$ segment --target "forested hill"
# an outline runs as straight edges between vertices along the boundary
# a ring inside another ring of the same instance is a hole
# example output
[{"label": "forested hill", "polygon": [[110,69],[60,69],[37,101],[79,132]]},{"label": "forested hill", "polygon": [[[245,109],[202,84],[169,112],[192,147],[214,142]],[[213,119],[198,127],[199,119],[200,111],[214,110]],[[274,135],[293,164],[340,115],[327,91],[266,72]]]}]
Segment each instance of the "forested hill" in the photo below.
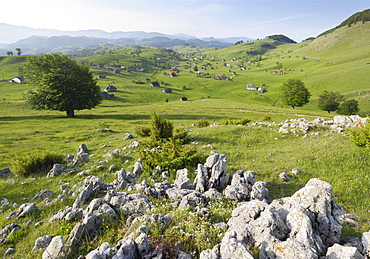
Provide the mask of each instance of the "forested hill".
[{"label": "forested hill", "polygon": [[334,28],[324,32],[321,34],[317,36],[319,37],[325,35],[338,29],[345,26],[349,26],[349,28],[352,24],[356,24],[357,22],[361,22],[363,23],[367,21],[370,21],[370,9],[367,9],[361,12],[358,12],[354,14],[345,20],[339,25]]}]

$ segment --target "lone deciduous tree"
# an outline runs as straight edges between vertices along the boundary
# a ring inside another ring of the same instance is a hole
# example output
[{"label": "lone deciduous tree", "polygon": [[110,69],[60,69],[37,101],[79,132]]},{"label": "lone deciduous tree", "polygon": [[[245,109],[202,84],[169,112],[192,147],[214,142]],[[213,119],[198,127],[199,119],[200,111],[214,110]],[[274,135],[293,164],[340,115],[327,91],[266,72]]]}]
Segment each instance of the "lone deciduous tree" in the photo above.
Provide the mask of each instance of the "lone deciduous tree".
[{"label": "lone deciduous tree", "polygon": [[338,92],[329,91],[325,91],[319,95],[318,104],[319,109],[326,111],[329,113],[332,111],[336,111],[337,110],[339,106],[341,101],[343,100],[343,96]]},{"label": "lone deciduous tree", "polygon": [[304,82],[300,79],[290,79],[283,83],[282,90],[282,103],[291,106],[294,110],[294,107],[300,107],[308,103],[311,95],[307,88],[305,87]]},{"label": "lone deciduous tree", "polygon": [[93,108],[98,105],[101,101],[100,89],[88,67],[81,66],[74,60],[62,54],[54,53],[50,54],[44,54],[29,58],[25,66],[25,75],[27,82],[34,86],[34,89],[29,90],[26,95],[29,103],[34,109],[41,110],[52,110],[65,111],[69,118],[75,117],[74,111]]}]

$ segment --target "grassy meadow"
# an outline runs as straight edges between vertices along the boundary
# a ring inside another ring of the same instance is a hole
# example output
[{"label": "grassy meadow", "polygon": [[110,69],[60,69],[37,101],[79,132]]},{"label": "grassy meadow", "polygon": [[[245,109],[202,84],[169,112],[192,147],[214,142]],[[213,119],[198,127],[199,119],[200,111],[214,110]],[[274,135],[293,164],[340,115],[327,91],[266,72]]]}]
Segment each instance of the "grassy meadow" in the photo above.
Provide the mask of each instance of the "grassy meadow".
[{"label": "grassy meadow", "polygon": [[[186,48],[173,52],[161,49],[136,47],[112,49],[111,54],[75,58],[80,64],[88,65],[95,76],[106,74],[106,79],[97,79],[102,90],[110,83],[118,88],[114,100],[105,100],[97,107],[91,110],[76,111],[77,118],[65,118],[65,113],[54,111],[38,111],[29,109],[23,95],[31,85],[0,82],[0,169],[12,166],[12,158],[37,152],[54,151],[64,154],[75,154],[79,145],[85,143],[93,156],[89,165],[81,170],[93,168],[98,165],[108,151],[128,146],[132,140],[124,140],[125,134],[130,133],[136,136],[134,140],[145,139],[134,134],[137,126],[148,126],[152,111],[174,124],[175,128],[182,126],[189,130],[192,145],[206,157],[212,150],[204,146],[210,144],[216,151],[227,155],[229,175],[240,169],[256,171],[257,181],[266,181],[272,199],[291,195],[305,184],[309,179],[317,177],[333,185],[335,201],[342,206],[347,214],[352,214],[359,224],[355,227],[344,225],[343,236],[359,236],[361,232],[369,230],[370,212],[369,150],[357,147],[349,140],[348,135],[332,132],[327,128],[317,129],[318,135],[309,134],[305,137],[278,133],[278,126],[224,126],[223,120],[247,118],[253,122],[266,120],[279,123],[287,119],[302,118],[310,120],[320,117],[329,119],[337,114],[320,111],[317,107],[318,95],[324,90],[341,92],[345,97],[358,100],[362,112],[370,112],[370,98],[368,84],[370,65],[370,48],[367,44],[370,36],[366,32],[370,24],[366,22],[364,26],[356,25],[349,28],[342,28],[331,34],[307,42],[281,45],[262,54],[262,60],[247,62],[254,59],[246,51],[257,49],[262,44],[272,40],[263,40],[241,44],[224,49]],[[36,193],[45,188],[60,193],[58,182],[62,179],[71,186],[85,178],[71,174],[50,179],[39,175],[37,179],[19,177],[15,171],[14,183],[0,178],[0,199],[7,198],[11,204],[29,202]],[[10,236],[11,245],[0,245],[0,255],[9,247],[16,247],[19,258],[30,258],[41,253],[30,254],[35,238],[44,235],[68,235],[73,226],[66,224],[45,223],[38,228],[24,227]],[[289,78],[302,78],[312,95],[309,105],[292,109],[279,102],[280,86]],[[51,207],[42,203],[38,204],[39,210],[25,219],[7,221],[6,216],[16,209],[4,206],[0,215],[0,229],[13,222],[23,226],[31,218],[44,222],[56,211],[72,204],[73,199],[69,197],[66,203],[54,203]],[[0,74],[4,80],[20,75],[25,57],[0,57]],[[125,158],[108,161],[104,170],[95,172],[100,177],[107,173],[106,183],[112,181],[115,177],[107,170],[113,164],[129,171],[135,160],[125,159],[133,155],[128,154]],[[116,226],[110,226],[101,235],[99,241],[115,241],[125,235],[124,222],[118,222]],[[291,181],[285,183],[277,176],[282,172],[289,173],[295,167],[302,171],[301,175],[293,176]],[[99,62],[111,67],[115,64],[127,67],[119,74],[96,66]],[[248,83],[264,87],[267,91],[261,94],[254,91],[245,91]],[[209,121],[212,126],[201,128],[195,126],[202,119]],[[169,77],[170,70],[175,65],[180,71],[176,77]],[[282,64],[283,75],[274,75],[270,72],[277,69],[278,64]],[[231,81],[216,80],[212,77],[221,75],[233,77]],[[96,247],[96,243],[82,245],[85,252]],[[148,82],[158,81],[161,87],[151,87]],[[164,88],[170,88],[174,91],[170,94],[161,93]],[[340,41],[340,39],[357,39],[358,34],[364,37],[357,40]],[[195,66],[205,74],[196,74]],[[111,131],[99,132],[101,128],[109,128]],[[189,101],[180,101],[180,97],[187,97]],[[157,211],[164,210],[158,202]],[[139,73],[137,69],[146,69]],[[231,208],[224,215],[229,215]]]}]

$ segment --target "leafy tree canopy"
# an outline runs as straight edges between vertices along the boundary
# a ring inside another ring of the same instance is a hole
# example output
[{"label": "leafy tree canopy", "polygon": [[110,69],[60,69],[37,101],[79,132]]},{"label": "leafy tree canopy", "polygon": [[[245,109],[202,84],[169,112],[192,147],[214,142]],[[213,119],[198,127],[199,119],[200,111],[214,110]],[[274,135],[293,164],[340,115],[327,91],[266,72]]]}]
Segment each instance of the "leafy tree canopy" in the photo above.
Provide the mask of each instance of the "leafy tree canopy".
[{"label": "leafy tree canopy", "polygon": [[318,103],[319,109],[326,111],[329,113],[332,111],[336,111],[337,110],[339,106],[341,101],[343,100],[343,96],[338,92],[328,91],[324,91],[323,93],[319,95],[319,98]]},{"label": "leafy tree canopy", "polygon": [[308,103],[311,95],[307,88],[305,87],[304,82],[300,79],[290,79],[283,83],[282,90],[282,103],[291,106],[294,110],[294,107],[300,107]]},{"label": "leafy tree canopy", "polygon": [[340,104],[340,105],[338,108],[337,113],[343,115],[353,115],[358,114],[358,113],[360,110],[358,106],[359,105],[358,101],[354,99],[349,99],[351,100],[347,100]]},{"label": "leafy tree canopy", "polygon": [[35,109],[40,110],[52,110],[65,111],[68,117],[75,117],[74,112],[76,110],[90,109],[95,107],[101,102],[100,89],[88,67],[81,66],[74,60],[62,54],[53,53],[51,54],[44,54],[29,58],[25,66],[25,75],[27,82],[34,86],[27,94],[28,103]]}]

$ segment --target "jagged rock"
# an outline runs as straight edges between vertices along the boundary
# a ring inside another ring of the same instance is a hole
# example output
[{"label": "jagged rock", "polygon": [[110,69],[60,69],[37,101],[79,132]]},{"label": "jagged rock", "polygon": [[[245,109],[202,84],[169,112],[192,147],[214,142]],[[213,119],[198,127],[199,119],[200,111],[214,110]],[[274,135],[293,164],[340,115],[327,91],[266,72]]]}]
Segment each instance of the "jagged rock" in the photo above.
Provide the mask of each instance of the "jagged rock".
[{"label": "jagged rock", "polygon": [[208,175],[208,171],[206,167],[201,164],[198,164],[196,172],[197,172],[196,178],[195,178],[194,182],[195,190],[200,192],[204,192],[208,190],[208,180],[209,182]]},{"label": "jagged rock", "polygon": [[142,163],[142,159],[140,157],[137,162],[134,164],[134,168],[132,173],[136,176],[139,176],[141,173],[143,169]]},{"label": "jagged rock", "polygon": [[147,235],[143,233],[142,232],[135,240],[135,242],[137,246],[138,253],[140,257],[141,259],[150,253],[150,246]]},{"label": "jagged rock", "polygon": [[292,171],[292,174],[297,175],[301,174],[301,171],[300,170],[295,168],[296,169],[292,169],[291,173]]},{"label": "jagged rock", "polygon": [[119,171],[116,171],[115,174],[116,177],[119,182],[127,181],[126,180],[126,175],[127,175],[125,170],[123,168]]},{"label": "jagged rock", "polygon": [[2,207],[6,207],[10,205],[9,200],[6,198],[2,198],[1,203],[0,203]]},{"label": "jagged rock", "polygon": [[116,255],[113,256],[112,259],[119,259],[123,258],[128,259],[135,259],[139,258],[137,248],[134,239],[130,237],[128,237],[124,239],[118,242],[119,243],[115,246],[115,250],[117,251]]},{"label": "jagged rock", "polygon": [[12,173],[10,169],[8,168],[2,168],[4,169],[0,169],[0,177],[7,177],[11,175]]},{"label": "jagged rock", "polygon": [[237,208],[232,211],[232,216],[228,222],[229,227],[228,231],[235,231],[237,239],[241,241],[249,248],[253,246],[260,246],[263,242],[274,238],[276,239],[283,240],[287,235],[289,231],[284,222],[280,217],[275,208],[267,204],[265,201],[253,200],[252,201],[239,203]]},{"label": "jagged rock", "polygon": [[291,180],[291,178],[287,173],[283,172],[279,174],[279,177],[285,181],[287,181]]},{"label": "jagged rock", "polygon": [[76,209],[82,206],[89,198],[93,191],[93,189],[94,185],[93,182],[89,183],[75,200],[73,204],[73,209]]},{"label": "jagged rock", "polygon": [[347,237],[345,238],[340,240],[339,244],[345,246],[356,247],[359,252],[362,253],[363,253],[364,248],[362,243],[361,238],[357,237]]},{"label": "jagged rock", "polygon": [[74,221],[79,220],[83,218],[83,209],[81,208],[74,209],[70,207],[66,207],[66,209],[64,210],[60,210],[52,215],[48,221],[48,222],[59,221]]},{"label": "jagged rock", "polygon": [[286,223],[289,229],[291,230],[289,234],[289,238],[294,238],[295,240],[300,242],[305,245],[312,248],[316,255],[322,253],[325,248],[320,237],[314,233],[310,217],[308,212],[302,207],[298,205],[297,207],[293,207],[286,217]]},{"label": "jagged rock", "polygon": [[204,192],[204,196],[205,196],[209,199],[221,199],[223,197],[222,193],[217,190],[213,188],[209,189],[208,191]]},{"label": "jagged rock", "polygon": [[188,189],[193,190],[195,185],[191,184],[189,177],[188,179],[188,171],[185,167],[185,169],[177,170],[176,177],[174,184],[180,189]]},{"label": "jagged rock", "polygon": [[54,164],[53,167],[48,173],[46,177],[48,178],[57,176],[63,173],[64,173],[63,169],[60,164]]},{"label": "jagged rock", "polygon": [[85,226],[85,224],[81,223],[77,223],[74,227],[70,233],[68,238],[66,242],[66,247],[70,248],[69,249],[69,253],[73,253],[77,248],[81,241],[81,238],[85,235],[87,234]]},{"label": "jagged rock", "polygon": [[252,255],[248,250],[245,244],[241,241],[236,238],[236,234],[237,235],[235,231],[230,231],[226,233],[222,240],[221,244],[220,249],[221,258],[246,259],[253,259]]},{"label": "jagged rock", "polygon": [[363,233],[362,236],[361,240],[362,240],[363,249],[362,254],[363,254],[369,258],[370,258],[370,231]]},{"label": "jagged rock", "polygon": [[208,249],[203,251],[200,253],[200,255],[199,259],[219,259],[219,254],[218,254],[214,251],[212,249]]},{"label": "jagged rock", "polygon": [[11,223],[11,224],[6,226],[1,230],[0,231],[0,238],[6,238],[9,234],[9,233],[13,231],[22,228],[16,223]]},{"label": "jagged rock", "polygon": [[148,197],[143,194],[134,194],[120,193],[116,193],[118,194],[114,194],[109,198],[108,202],[113,205],[115,209],[121,211],[124,215],[128,216],[134,214],[142,214],[146,212],[147,210],[151,208],[151,203],[148,198]]},{"label": "jagged rock", "polygon": [[[211,173],[209,181],[209,188],[214,188],[220,191],[222,191],[227,186],[228,176],[226,173],[226,155],[222,154],[219,155],[217,154],[212,155],[217,158],[216,162],[212,165]],[[208,161],[208,158],[205,166],[208,167],[208,165],[206,165]],[[212,164],[214,161],[214,159],[212,159]]]},{"label": "jagged rock", "polygon": [[[302,243],[295,239],[289,238],[287,240],[279,243],[278,242],[273,244],[273,252],[275,253],[275,257],[273,258],[280,259],[292,258],[297,259],[305,259],[309,258],[311,259],[315,259],[319,258],[317,254],[314,251],[314,250]],[[260,258],[264,258],[263,257],[260,252]]]},{"label": "jagged rock", "polygon": [[133,135],[129,133],[125,133],[124,140],[128,140],[134,138],[134,136]]},{"label": "jagged rock", "polygon": [[334,244],[333,246],[329,247],[326,254],[326,258],[329,259],[364,259],[365,257],[358,251],[356,247],[344,246],[342,246],[338,244]]},{"label": "jagged rock", "polygon": [[177,256],[177,259],[192,259],[192,256],[191,255],[184,252],[180,250]]},{"label": "jagged rock", "polygon": [[37,210],[37,208],[36,203],[23,203],[19,208],[17,212],[14,212],[10,214],[7,218],[9,220],[15,218],[20,218],[25,217],[30,213],[36,210]]},{"label": "jagged rock", "polygon": [[250,194],[250,192],[248,188],[241,184],[236,184],[238,185],[228,185],[224,191],[224,194],[226,198],[235,200],[240,201],[245,201],[249,200]]},{"label": "jagged rock", "polygon": [[182,198],[180,203],[178,207],[180,208],[178,209],[184,209],[190,206],[193,207],[195,207],[199,205],[206,205],[207,203],[207,198],[203,195],[200,193],[195,191],[191,191],[190,193],[186,195]]},{"label": "jagged rock", "polygon": [[51,235],[48,235],[40,237],[35,240],[35,244],[32,250],[32,252],[34,252],[39,249],[48,247],[48,246],[50,243],[53,237]]},{"label": "jagged rock", "polygon": [[258,181],[253,184],[252,189],[250,193],[250,197],[252,200],[255,199],[263,201],[267,201],[269,198],[269,191],[266,187],[266,182]]},{"label": "jagged rock", "polygon": [[9,248],[5,251],[4,256],[4,258],[12,255],[17,251],[13,248]]},{"label": "jagged rock", "polygon": [[64,246],[63,240],[63,236],[57,236],[53,237],[50,243],[42,255],[42,259],[65,259],[67,258]]},{"label": "jagged rock", "polygon": [[97,248],[89,253],[85,256],[85,259],[103,259],[112,258],[114,252],[113,251],[109,244],[109,243],[106,242],[102,244]]},{"label": "jagged rock", "polygon": [[81,144],[78,149],[77,151],[77,155],[79,153],[87,153],[88,149],[86,144]]},{"label": "jagged rock", "polygon": [[46,189],[44,190],[42,190],[37,193],[32,199],[33,200],[39,199],[43,200],[52,198],[52,196],[56,193],[50,190]]}]

